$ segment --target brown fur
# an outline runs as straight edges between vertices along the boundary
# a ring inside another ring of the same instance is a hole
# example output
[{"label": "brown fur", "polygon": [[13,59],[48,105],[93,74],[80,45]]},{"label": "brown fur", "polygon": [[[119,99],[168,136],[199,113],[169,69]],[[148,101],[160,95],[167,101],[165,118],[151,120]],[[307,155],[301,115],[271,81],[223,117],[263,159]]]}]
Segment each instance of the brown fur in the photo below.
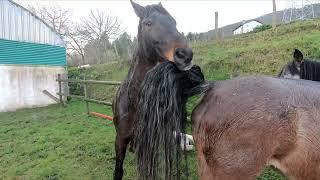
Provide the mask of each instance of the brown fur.
[{"label": "brown fur", "polygon": [[320,84],[310,81],[281,79],[261,76],[259,77],[245,77],[224,81],[214,83],[209,91],[204,95],[201,101],[194,110],[192,115],[193,123],[193,133],[197,149],[199,172],[200,179],[205,180],[213,179],[224,180],[255,179],[261,172],[266,165],[273,165],[279,169],[290,179],[301,180],[305,179],[312,180],[320,179]]}]

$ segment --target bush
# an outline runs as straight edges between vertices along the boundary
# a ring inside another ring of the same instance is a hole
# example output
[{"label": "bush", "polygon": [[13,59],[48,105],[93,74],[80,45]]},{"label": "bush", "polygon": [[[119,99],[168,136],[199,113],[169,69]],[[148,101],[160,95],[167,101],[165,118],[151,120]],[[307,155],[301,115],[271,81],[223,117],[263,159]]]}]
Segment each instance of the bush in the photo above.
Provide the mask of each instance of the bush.
[{"label": "bush", "polygon": [[[82,73],[84,70],[73,67],[72,68],[68,68],[68,79],[79,79],[79,80],[84,78]],[[69,93],[73,95],[82,95],[84,94],[84,90],[82,86],[78,83],[68,83],[69,89]]]},{"label": "bush", "polygon": [[255,28],[254,28],[252,32],[255,33],[264,31],[272,28],[272,26],[268,24],[264,24],[260,26],[259,26]]}]

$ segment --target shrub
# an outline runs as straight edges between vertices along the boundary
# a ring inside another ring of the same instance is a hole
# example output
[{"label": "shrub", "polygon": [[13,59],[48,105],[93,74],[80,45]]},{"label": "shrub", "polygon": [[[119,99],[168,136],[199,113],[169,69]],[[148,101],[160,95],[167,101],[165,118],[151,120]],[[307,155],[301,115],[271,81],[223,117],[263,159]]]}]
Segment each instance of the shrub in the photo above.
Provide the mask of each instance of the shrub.
[{"label": "shrub", "polygon": [[[76,68],[77,67],[71,67],[73,68],[68,68],[68,79],[79,79],[79,80],[84,78],[83,75],[82,71],[84,71],[84,70]],[[84,91],[83,87],[78,83],[68,83],[69,89],[69,93],[73,95],[83,95]]]},{"label": "shrub", "polygon": [[254,28],[252,32],[255,33],[264,31],[272,28],[272,26],[268,24],[264,24],[260,26]]}]

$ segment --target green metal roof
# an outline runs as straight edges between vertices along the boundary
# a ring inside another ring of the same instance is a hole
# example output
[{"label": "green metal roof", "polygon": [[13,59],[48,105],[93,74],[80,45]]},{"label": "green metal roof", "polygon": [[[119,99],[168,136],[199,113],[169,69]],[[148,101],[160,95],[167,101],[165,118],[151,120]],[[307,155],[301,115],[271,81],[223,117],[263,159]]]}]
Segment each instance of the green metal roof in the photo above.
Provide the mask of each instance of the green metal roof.
[{"label": "green metal roof", "polygon": [[24,65],[22,64],[31,65],[38,65],[61,66],[66,66],[66,49],[63,47],[44,44],[39,44],[27,42],[14,41],[10,40],[0,39],[0,64],[5,64]]}]

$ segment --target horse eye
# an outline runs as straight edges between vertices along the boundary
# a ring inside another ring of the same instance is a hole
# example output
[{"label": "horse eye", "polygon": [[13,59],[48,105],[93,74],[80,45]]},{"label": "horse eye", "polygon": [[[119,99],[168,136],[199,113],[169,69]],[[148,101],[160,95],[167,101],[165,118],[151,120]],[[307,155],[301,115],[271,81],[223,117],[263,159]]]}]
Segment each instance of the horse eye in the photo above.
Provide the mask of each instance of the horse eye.
[{"label": "horse eye", "polygon": [[150,26],[153,24],[149,21],[145,23],[145,25],[150,27]]}]

